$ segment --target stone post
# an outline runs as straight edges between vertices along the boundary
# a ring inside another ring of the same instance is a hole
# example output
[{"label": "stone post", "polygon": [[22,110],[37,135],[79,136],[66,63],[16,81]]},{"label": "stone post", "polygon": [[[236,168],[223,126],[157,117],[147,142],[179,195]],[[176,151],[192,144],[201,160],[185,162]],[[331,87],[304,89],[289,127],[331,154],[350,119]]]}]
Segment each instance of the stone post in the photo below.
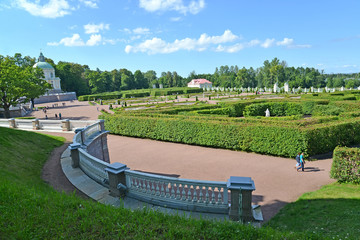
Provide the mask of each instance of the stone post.
[{"label": "stone post", "polygon": [[16,128],[16,123],[14,118],[10,118],[12,119],[9,119],[9,128]]},{"label": "stone post", "polygon": [[110,131],[105,131],[101,136],[102,155],[102,160],[108,163],[110,163],[110,159],[109,154],[107,140],[107,135],[109,132]]},{"label": "stone post", "polygon": [[125,170],[129,169],[126,165],[116,162],[111,164],[104,170],[108,172],[109,180],[109,191],[111,196],[118,197],[122,197],[126,195],[126,183]]},{"label": "stone post", "polygon": [[254,181],[249,177],[239,177],[231,176],[227,183],[227,187],[231,192],[231,204],[229,212],[229,218],[234,221],[241,221],[244,223],[250,222],[254,220],[251,203],[252,203],[252,192],[255,188]]},{"label": "stone post", "polygon": [[39,130],[40,128],[40,126],[39,119],[34,119],[32,122],[33,130]]},{"label": "stone post", "polygon": [[72,163],[72,167],[75,168],[79,167],[79,163],[80,159],[79,154],[79,150],[77,149],[81,148],[81,144],[77,143],[72,143],[74,144],[70,144],[69,147],[71,154]]},{"label": "stone post", "polygon": [[68,119],[66,119],[62,121],[62,131],[70,131],[71,130],[70,125],[70,120]]},{"label": "stone post", "polygon": [[104,126],[105,120],[104,119],[100,119],[99,122],[100,126],[100,130],[101,132],[105,131],[105,127]]}]

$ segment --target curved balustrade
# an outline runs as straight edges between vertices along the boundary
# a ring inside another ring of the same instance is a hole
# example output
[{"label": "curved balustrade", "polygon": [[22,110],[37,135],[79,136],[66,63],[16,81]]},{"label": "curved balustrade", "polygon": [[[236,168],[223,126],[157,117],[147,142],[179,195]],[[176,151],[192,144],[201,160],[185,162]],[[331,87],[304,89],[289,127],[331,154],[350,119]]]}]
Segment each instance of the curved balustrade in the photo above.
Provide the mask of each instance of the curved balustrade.
[{"label": "curved balustrade", "polygon": [[228,213],[228,191],[226,182],[203,181],[184,179],[179,179],[175,178],[143,173],[135,171],[127,170],[125,172],[127,188],[128,188],[128,196],[154,204],[187,210],[202,212],[224,213]]},{"label": "curved balustrade", "polygon": [[82,169],[84,173],[97,182],[107,187],[108,187],[108,185],[109,179],[108,174],[105,170],[109,165],[109,164],[92,156],[89,154],[83,149],[79,149],[79,165],[81,169]]},{"label": "curved balustrade", "polygon": [[[254,220],[251,204],[251,200],[252,192],[255,188],[253,180],[247,177],[231,177],[227,182],[205,181],[182,179],[151,174],[130,170],[123,164],[117,162],[110,164],[95,157],[96,154],[101,153],[104,160],[107,151],[106,140],[106,135],[101,135],[107,133],[104,129],[104,120],[100,121],[84,128],[75,135],[73,139],[74,143],[70,145],[72,161],[73,167],[80,167],[84,173],[97,182],[109,188],[110,195],[115,196],[125,196],[155,205],[172,208],[198,212],[229,214],[229,218],[233,220],[247,222]],[[102,141],[100,144],[94,141]]]}]

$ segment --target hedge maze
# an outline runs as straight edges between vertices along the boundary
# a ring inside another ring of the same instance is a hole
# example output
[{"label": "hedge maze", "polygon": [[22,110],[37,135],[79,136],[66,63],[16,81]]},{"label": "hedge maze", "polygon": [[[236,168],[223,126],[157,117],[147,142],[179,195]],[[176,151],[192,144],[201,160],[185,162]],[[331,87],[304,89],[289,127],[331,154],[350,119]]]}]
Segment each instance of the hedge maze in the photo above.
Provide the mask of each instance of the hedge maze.
[{"label": "hedge maze", "polygon": [[[202,102],[196,102],[191,105],[166,104],[142,110],[128,111],[124,108],[117,108],[115,114],[102,114],[102,118],[106,119],[104,127],[112,133],[127,136],[145,138],[219,148],[254,152],[264,154],[288,157],[295,157],[298,152],[304,152],[306,157],[333,151],[336,146],[348,146],[360,143],[360,104],[358,91],[349,91],[329,94],[302,94],[300,98],[292,98],[286,95],[282,98],[270,99],[243,99],[235,101],[222,102],[215,105]],[[270,110],[271,117],[265,117],[266,108]]]}]

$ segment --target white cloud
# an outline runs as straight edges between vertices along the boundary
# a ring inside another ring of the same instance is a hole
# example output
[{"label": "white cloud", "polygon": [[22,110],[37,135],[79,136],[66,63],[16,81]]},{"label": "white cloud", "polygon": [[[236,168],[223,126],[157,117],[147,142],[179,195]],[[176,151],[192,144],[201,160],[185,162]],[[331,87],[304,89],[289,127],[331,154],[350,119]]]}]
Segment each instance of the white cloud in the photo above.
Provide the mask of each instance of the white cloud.
[{"label": "white cloud", "polygon": [[242,43],[237,43],[234,45],[230,46],[226,46],[218,45],[218,47],[216,49],[217,52],[223,52],[234,53],[242,50],[246,48],[254,47],[260,44],[261,43],[259,40],[255,39],[248,42]]},{"label": "white cloud", "polygon": [[89,40],[88,40],[85,42],[82,40],[79,34],[73,34],[73,36],[71,37],[66,37],[62,39],[58,42],[51,42],[47,43],[47,45],[52,46],[56,46],[63,45],[67,47],[74,47],[91,46],[95,46],[100,44],[101,43],[105,44],[107,42],[110,40],[102,41],[102,36],[99,34],[94,34],[90,36]]},{"label": "white cloud", "polygon": [[275,42],[275,41],[274,37],[273,39],[269,39],[269,38],[265,40],[261,45],[261,47],[266,48],[268,48],[274,46]]},{"label": "white cloud", "polygon": [[66,0],[49,0],[48,3],[44,4],[40,4],[39,0],[34,1],[22,0],[17,0],[17,6],[25,10],[31,14],[31,15],[43,17],[48,18],[53,18],[62,17],[71,13],[72,10],[75,10],[69,4]]},{"label": "white cloud", "polygon": [[283,41],[280,41],[276,42],[276,45],[279,46],[286,46],[293,45],[294,40],[289,38],[284,38]]},{"label": "white cloud", "polygon": [[181,50],[188,50],[203,51],[207,49],[210,45],[231,42],[239,38],[239,37],[233,34],[230,30],[226,30],[223,35],[219,36],[208,36],[207,34],[203,34],[197,39],[185,38],[180,40],[176,39],[173,43],[169,43],[159,38],[155,38],[147,40],[135,46],[127,45],[125,49],[125,53],[136,52],[145,52],[149,54],[166,53],[170,53],[175,52]]},{"label": "white cloud", "polygon": [[91,35],[89,40],[86,42],[86,46],[94,46],[99,45],[99,44],[102,40],[102,38],[100,34],[94,34],[92,35]]},{"label": "white cloud", "polygon": [[84,29],[86,34],[89,34],[98,33],[102,30],[108,30],[110,29],[109,24],[105,24],[101,23],[102,24],[90,24],[84,25]]},{"label": "white cloud", "polygon": [[97,3],[97,1],[95,0],[80,0],[80,2],[81,2],[86,6],[92,8],[98,8]]},{"label": "white cloud", "polygon": [[196,14],[200,12],[205,6],[205,2],[204,0],[192,1],[186,6],[183,2],[183,0],[140,0],[139,2],[139,6],[147,11],[151,12],[162,11],[160,12],[169,11],[176,11],[182,14],[186,15],[188,12],[192,14]]},{"label": "white cloud", "polygon": [[143,28],[139,27],[132,30],[134,31],[131,31],[135,34],[149,34],[150,32],[151,31],[147,28]]}]

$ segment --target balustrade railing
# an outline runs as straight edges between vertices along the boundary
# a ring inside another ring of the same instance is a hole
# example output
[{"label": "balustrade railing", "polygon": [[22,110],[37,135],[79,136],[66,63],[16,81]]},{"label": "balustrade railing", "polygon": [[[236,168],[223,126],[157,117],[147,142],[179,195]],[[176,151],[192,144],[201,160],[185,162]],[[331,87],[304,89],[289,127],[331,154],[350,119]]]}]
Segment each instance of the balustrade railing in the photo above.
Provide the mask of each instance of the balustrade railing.
[{"label": "balustrade railing", "polygon": [[15,124],[16,128],[25,129],[32,129],[33,127],[32,120],[20,119],[16,119]]},{"label": "balustrade railing", "polygon": [[101,127],[99,123],[96,123],[87,127],[82,131],[84,131],[83,136],[86,138],[82,140],[85,142],[90,138],[95,135],[99,134],[101,131]]},{"label": "balustrade railing", "polygon": [[126,170],[125,173],[128,191],[127,195],[140,200],[154,204],[192,211],[220,213],[227,213],[229,205],[229,195],[226,182],[203,181],[173,178],[134,171]]},{"label": "balustrade railing", "polygon": [[109,165],[109,163],[107,163],[94,157],[86,152],[86,150],[80,148],[79,151],[79,165],[83,172],[89,176],[91,178],[97,182],[107,187],[108,187],[108,183],[109,179],[108,174],[105,170]]}]

